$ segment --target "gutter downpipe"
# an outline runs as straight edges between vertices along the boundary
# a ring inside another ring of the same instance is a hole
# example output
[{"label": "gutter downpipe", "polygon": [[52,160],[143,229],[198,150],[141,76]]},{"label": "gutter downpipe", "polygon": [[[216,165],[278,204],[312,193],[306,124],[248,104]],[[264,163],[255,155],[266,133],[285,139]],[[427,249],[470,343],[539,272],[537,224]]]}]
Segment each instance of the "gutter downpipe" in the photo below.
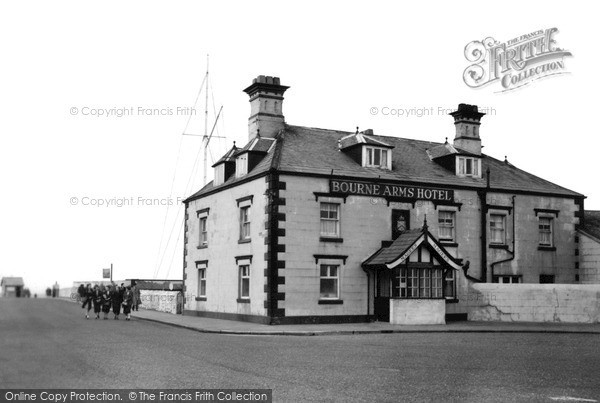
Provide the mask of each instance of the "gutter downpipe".
[{"label": "gutter downpipe", "polygon": [[480,200],[481,212],[480,216],[481,240],[481,273],[480,280],[467,274],[469,264],[466,264],[463,269],[466,277],[474,282],[483,283],[487,282],[487,225],[486,227],[488,205],[487,204],[487,195],[490,188],[490,171],[489,166],[486,170],[486,188],[477,192]]},{"label": "gutter downpipe", "polygon": [[515,237],[516,233],[515,222],[516,211],[515,202],[516,197],[514,194],[512,197],[512,208],[513,206],[512,213],[513,217],[512,240],[512,251],[506,251],[512,255],[508,258],[504,259],[494,262],[490,264],[492,279],[494,275],[494,267],[499,264],[511,261],[514,259],[516,250],[516,241]]},{"label": "gutter downpipe", "polygon": [[487,202],[487,195],[490,189],[490,168],[485,170],[486,180],[485,189],[478,191],[477,193],[479,196],[479,203],[481,207],[481,278],[476,281],[482,283],[487,283],[487,212],[488,207]]}]

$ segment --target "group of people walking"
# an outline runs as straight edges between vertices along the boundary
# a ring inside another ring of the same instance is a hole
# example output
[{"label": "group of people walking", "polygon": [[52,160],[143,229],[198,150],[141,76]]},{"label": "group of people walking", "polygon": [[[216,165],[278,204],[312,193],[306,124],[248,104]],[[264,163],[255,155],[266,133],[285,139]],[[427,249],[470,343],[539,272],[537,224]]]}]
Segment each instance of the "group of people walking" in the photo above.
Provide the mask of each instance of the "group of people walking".
[{"label": "group of people walking", "polygon": [[104,312],[104,319],[107,320],[111,308],[114,316],[113,319],[118,320],[122,307],[123,312],[126,316],[126,320],[131,320],[131,310],[138,310],[140,302],[140,293],[137,286],[125,286],[123,283],[119,286],[114,283],[110,285],[97,284],[93,286],[89,283],[85,287],[82,283],[78,289],[78,294],[82,302],[82,308],[87,309],[86,314],[86,319],[89,319],[89,314],[93,306],[95,315],[95,319],[100,319],[100,312]]}]

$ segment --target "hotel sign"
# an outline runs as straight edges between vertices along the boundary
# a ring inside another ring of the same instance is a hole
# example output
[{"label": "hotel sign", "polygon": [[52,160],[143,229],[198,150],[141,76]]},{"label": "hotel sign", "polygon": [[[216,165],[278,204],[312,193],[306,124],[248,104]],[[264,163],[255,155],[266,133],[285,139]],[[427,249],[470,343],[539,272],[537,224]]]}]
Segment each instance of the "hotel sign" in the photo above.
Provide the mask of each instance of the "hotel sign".
[{"label": "hotel sign", "polygon": [[333,193],[376,197],[393,198],[397,198],[411,200],[448,201],[454,201],[454,191],[450,189],[442,189],[430,188],[406,185],[399,185],[379,183],[373,183],[343,180],[332,180],[330,182],[330,192]]}]

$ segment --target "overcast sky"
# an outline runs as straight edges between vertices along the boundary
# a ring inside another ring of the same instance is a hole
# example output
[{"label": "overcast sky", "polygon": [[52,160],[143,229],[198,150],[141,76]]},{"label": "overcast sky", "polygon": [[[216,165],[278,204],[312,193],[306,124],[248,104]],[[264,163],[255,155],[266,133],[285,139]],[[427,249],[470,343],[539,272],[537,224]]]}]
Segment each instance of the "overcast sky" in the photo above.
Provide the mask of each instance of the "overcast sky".
[{"label": "overcast sky", "polygon": [[[182,210],[177,198],[184,197],[201,187],[200,137],[182,135],[189,116],[183,108],[193,106],[206,70],[206,54],[210,54],[210,127],[214,121],[214,111],[224,105],[217,133],[210,147],[209,166],[235,141],[242,146],[247,139],[248,97],[242,91],[258,74],[280,76],[282,84],[290,86],[283,107],[287,123],[340,130],[373,129],[377,134],[443,142],[454,137],[453,119],[445,113],[462,102],[492,108],[482,121],[481,136],[485,154],[508,160],[518,167],[587,196],[585,209],[600,209],[600,191],[597,184],[597,99],[599,91],[597,37],[593,34],[597,15],[591,5],[548,1],[522,2],[413,2],[402,5],[390,2],[251,2],[145,1],[33,1],[3,2],[0,6],[0,34],[3,56],[0,65],[0,113],[2,192],[0,203],[2,253],[0,276],[22,276],[33,292],[39,292],[57,281],[62,288],[77,280],[100,280],[102,269],[114,263],[116,278],[182,278]],[[499,84],[473,90],[463,82],[463,72],[469,64],[463,53],[467,43],[489,37],[503,42],[530,32],[557,27],[556,45],[574,54],[564,60],[567,74],[546,78],[511,92],[499,93]],[[203,134],[203,101],[188,124],[187,133]],[[89,205],[104,199],[130,203],[121,207]],[[415,110],[410,116],[383,115],[393,109]],[[94,110],[113,110],[113,116],[93,116]],[[426,108],[434,111],[427,116],[414,116]],[[146,109],[163,109],[163,113],[147,114]]]}]

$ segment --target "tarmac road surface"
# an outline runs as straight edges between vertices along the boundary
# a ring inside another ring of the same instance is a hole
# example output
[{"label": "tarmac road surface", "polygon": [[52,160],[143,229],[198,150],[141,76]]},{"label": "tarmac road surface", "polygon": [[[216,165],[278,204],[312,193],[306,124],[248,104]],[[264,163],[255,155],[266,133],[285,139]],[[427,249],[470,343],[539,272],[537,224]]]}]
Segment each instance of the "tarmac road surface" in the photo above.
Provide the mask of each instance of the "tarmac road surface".
[{"label": "tarmac road surface", "polygon": [[477,333],[429,333],[342,335],[308,337],[286,336],[241,336],[200,333],[148,321],[85,320],[83,311],[77,304],[51,299],[0,299],[0,388],[267,388],[273,390],[274,401],[524,401],[600,401],[600,334]]}]

